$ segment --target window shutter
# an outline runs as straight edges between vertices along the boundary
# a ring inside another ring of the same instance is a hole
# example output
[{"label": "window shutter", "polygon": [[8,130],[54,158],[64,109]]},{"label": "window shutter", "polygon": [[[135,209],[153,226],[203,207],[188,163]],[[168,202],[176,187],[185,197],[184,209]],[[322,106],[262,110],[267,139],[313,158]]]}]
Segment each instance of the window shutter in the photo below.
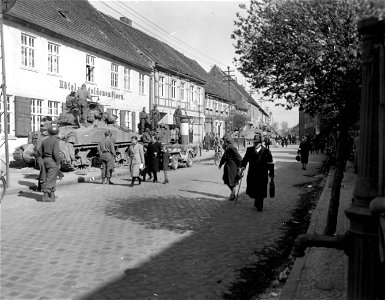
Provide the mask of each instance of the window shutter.
[{"label": "window shutter", "polygon": [[125,127],[125,119],[126,111],[124,110],[120,110],[120,125],[121,127]]},{"label": "window shutter", "polygon": [[28,137],[28,133],[32,130],[31,125],[31,109],[32,99],[30,98],[15,96],[15,133],[16,137]]},{"label": "window shutter", "polygon": [[132,113],[132,131],[135,132],[137,131],[137,128],[138,124],[136,124],[136,115],[134,111]]}]

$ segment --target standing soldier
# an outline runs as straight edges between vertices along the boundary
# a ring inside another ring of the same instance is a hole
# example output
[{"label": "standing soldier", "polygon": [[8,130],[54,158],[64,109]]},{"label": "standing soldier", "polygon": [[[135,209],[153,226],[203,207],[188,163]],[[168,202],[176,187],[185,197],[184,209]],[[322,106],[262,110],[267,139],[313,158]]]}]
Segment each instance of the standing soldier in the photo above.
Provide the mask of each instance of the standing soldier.
[{"label": "standing soldier", "polygon": [[137,142],[139,141],[135,135],[131,139],[132,144],[130,145],[128,150],[128,154],[130,158],[130,168],[132,179],[132,183],[128,186],[133,187],[134,185],[135,179],[138,179],[139,185],[141,184],[141,180],[139,176],[140,174],[140,169],[144,168],[145,159],[144,161],[144,153],[143,146]]},{"label": "standing soldier", "polygon": [[139,114],[139,130],[140,130],[139,134],[143,134],[143,133],[145,130],[146,125],[148,122],[148,117],[149,119],[147,112],[146,114],[146,109],[144,106],[143,109]]},{"label": "standing soldier", "polygon": [[80,123],[85,124],[86,124],[87,119],[88,107],[88,103],[87,99],[92,99],[90,94],[86,87],[86,84],[82,84],[81,89],[80,87],[76,93],[77,105],[77,106],[80,111],[81,114],[80,119]]},{"label": "standing soldier", "polygon": [[158,123],[160,119],[160,113],[158,109],[156,104],[154,104],[153,108],[150,112],[151,129],[154,130],[156,130]]},{"label": "standing soldier", "polygon": [[98,146],[98,150],[99,156],[102,162],[101,174],[102,180],[102,184],[112,184],[111,179],[112,173],[114,169],[114,157],[116,156],[114,140],[112,137],[112,135],[111,131],[108,131],[104,133],[105,137],[99,142]]},{"label": "standing soldier", "polygon": [[39,168],[38,184],[37,191],[41,192],[42,191],[42,187],[46,179],[46,175],[45,170],[43,157],[39,154],[39,149],[40,149],[42,145],[42,141],[49,136],[47,128],[43,127],[41,127],[41,132],[35,136],[34,137],[33,141],[35,153],[36,162]]},{"label": "standing soldier", "polygon": [[42,186],[42,190],[44,194],[42,201],[45,202],[55,202],[55,197],[56,183],[59,172],[60,166],[59,138],[58,137],[59,129],[57,125],[52,125],[48,128],[48,132],[50,136],[42,141],[42,144],[38,151],[39,155],[43,158],[46,175],[46,179]]},{"label": "standing soldier", "polygon": [[151,173],[152,171],[153,177],[153,182],[156,183],[158,182],[157,173],[159,172],[160,168],[160,161],[161,153],[163,150],[162,144],[158,141],[158,137],[154,135],[153,134],[151,143],[150,143],[147,148],[147,152],[148,166]]},{"label": "standing soldier", "polygon": [[268,175],[269,175],[273,181],[274,176],[274,166],[271,151],[262,145],[262,139],[260,134],[255,135],[253,140],[254,146],[248,147],[245,155],[241,163],[241,174],[243,172],[249,162],[249,166],[247,178],[247,183],[246,194],[250,197],[255,199],[254,204],[258,211],[262,211],[263,207],[263,200],[267,197]]},{"label": "standing soldier", "polygon": [[179,105],[178,107],[175,111],[173,115],[174,121],[174,123],[179,130],[180,128],[180,119],[182,116],[182,111]]}]

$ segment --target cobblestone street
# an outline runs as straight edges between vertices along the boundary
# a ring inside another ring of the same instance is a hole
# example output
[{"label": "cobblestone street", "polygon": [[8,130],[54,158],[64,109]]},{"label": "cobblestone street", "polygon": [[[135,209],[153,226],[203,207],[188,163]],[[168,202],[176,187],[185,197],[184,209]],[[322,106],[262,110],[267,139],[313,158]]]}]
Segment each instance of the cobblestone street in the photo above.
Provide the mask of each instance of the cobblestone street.
[{"label": "cobblestone street", "polygon": [[[221,299],[231,285],[239,279],[239,270],[256,261],[253,251],[273,244],[280,237],[282,223],[289,219],[291,210],[303,188],[311,188],[322,160],[322,155],[311,155],[307,171],[301,170],[301,165],[295,161],[297,146],[272,149],[276,170],[276,195],[274,199],[266,198],[264,212],[257,212],[253,207],[253,201],[245,194],[246,180],[242,182],[238,204],[228,201],[229,191],[222,181],[222,171],[210,161],[169,172],[170,184],[146,182],[132,188],[128,187],[130,176],[114,178],[115,185],[102,185],[98,183],[84,183],[59,187],[56,202],[52,203],[37,202],[33,192],[6,196],[1,205],[1,299]],[[158,178],[163,182],[163,173]]]}]

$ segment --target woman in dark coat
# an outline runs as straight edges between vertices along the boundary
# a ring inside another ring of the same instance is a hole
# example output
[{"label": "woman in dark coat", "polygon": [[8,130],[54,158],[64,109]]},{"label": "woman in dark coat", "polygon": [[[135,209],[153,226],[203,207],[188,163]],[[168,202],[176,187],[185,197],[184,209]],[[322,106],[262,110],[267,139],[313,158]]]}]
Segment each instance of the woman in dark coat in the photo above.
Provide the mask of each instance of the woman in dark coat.
[{"label": "woman in dark coat", "polygon": [[170,156],[169,148],[168,150],[167,148],[163,150],[162,155],[162,168],[164,172],[164,176],[165,178],[163,184],[165,184],[169,183],[167,172],[169,171]]},{"label": "woman in dark coat", "polygon": [[306,136],[304,136],[299,146],[298,154],[299,154],[301,158],[302,168],[304,170],[306,170],[306,166],[308,162],[308,160],[310,149],[310,144],[308,141]]},{"label": "woman in dark coat", "polygon": [[239,177],[237,176],[238,172],[238,168],[241,162],[242,158],[233,144],[231,138],[224,138],[224,142],[223,147],[225,151],[222,157],[219,166],[219,170],[224,164],[224,172],[222,177],[225,184],[230,188],[231,192],[229,200],[231,201],[235,199],[235,187],[239,181]]},{"label": "woman in dark coat", "polygon": [[155,135],[151,137],[152,139],[150,143],[147,148],[148,166],[149,170],[153,175],[153,181],[154,183],[158,182],[157,173],[159,172],[160,168],[160,162],[161,152],[163,149],[162,145],[158,140],[157,135],[156,137]]},{"label": "woman in dark coat", "polygon": [[263,207],[263,200],[267,197],[268,175],[272,178],[274,177],[274,167],[272,155],[269,149],[263,146],[262,145],[262,137],[259,134],[255,135],[253,140],[254,146],[248,147],[245,155],[241,163],[241,167],[242,173],[249,162],[249,166],[247,178],[247,183],[246,194],[255,199],[254,204],[258,211],[262,211]]}]

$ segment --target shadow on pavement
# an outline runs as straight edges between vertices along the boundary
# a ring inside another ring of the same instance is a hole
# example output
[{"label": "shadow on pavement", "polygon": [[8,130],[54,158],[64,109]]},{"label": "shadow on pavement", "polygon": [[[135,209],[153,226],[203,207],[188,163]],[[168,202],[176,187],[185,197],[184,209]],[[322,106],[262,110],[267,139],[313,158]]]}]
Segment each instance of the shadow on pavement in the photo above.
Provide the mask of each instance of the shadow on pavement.
[{"label": "shadow on pavement", "polygon": [[33,199],[37,201],[38,202],[42,202],[42,197],[44,196],[40,194],[36,194],[31,192],[26,192],[20,191],[18,194],[19,197],[21,197]]},{"label": "shadow on pavement", "polygon": [[180,191],[189,192],[189,193],[201,195],[206,196],[212,197],[220,199],[221,199],[225,198],[221,195],[210,193],[203,192],[190,190],[178,190]]},{"label": "shadow on pavement", "polygon": [[30,187],[30,188],[36,186],[36,184],[32,182],[28,181],[24,181],[20,180],[19,179],[18,184]]},{"label": "shadow on pavement", "polygon": [[218,182],[210,181],[200,180],[194,179],[190,181],[202,182],[207,183],[212,183],[217,184],[223,186],[224,185],[223,182]]},{"label": "shadow on pavement", "polygon": [[25,179],[33,179],[37,180],[39,176],[38,174],[23,174]]}]

